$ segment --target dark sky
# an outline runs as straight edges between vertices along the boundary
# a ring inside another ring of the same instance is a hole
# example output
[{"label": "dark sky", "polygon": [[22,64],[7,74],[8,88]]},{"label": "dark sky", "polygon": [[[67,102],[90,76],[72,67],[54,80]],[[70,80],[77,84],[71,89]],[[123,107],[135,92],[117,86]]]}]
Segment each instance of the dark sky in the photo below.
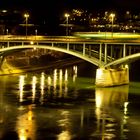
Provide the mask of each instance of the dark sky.
[{"label": "dark sky", "polygon": [[[38,22],[47,24],[50,29],[51,27],[54,31],[54,33],[56,29],[53,27],[58,27],[54,25],[57,25],[59,22],[59,18],[57,17],[61,17],[65,16],[61,14],[71,11],[71,9],[76,8],[87,10],[89,11],[98,13],[99,12],[111,11],[115,11],[120,13],[125,11],[128,10],[135,12],[140,12],[140,0],[0,0],[0,9],[10,9],[21,10],[29,12],[29,14],[32,13],[34,14],[29,17],[33,17],[29,19],[33,19],[33,18]],[[35,24],[34,20],[31,22],[34,22]]]},{"label": "dark sky", "polygon": [[21,8],[34,9],[38,9],[38,13],[40,10],[49,11],[53,11],[71,8],[83,8],[92,10],[100,9],[98,10],[104,9],[108,9],[114,8],[119,9],[117,8],[126,9],[138,10],[140,5],[140,0],[0,0],[0,8],[6,7],[5,8],[9,7],[16,8],[16,7]]}]

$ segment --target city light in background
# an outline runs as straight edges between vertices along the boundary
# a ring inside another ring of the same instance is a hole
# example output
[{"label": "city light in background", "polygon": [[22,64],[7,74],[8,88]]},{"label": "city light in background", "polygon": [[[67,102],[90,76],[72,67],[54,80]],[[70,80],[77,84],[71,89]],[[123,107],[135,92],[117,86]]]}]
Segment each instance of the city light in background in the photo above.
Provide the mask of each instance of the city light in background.
[{"label": "city light in background", "polygon": [[[33,35],[38,36],[38,34],[43,35],[52,35],[50,34],[49,34],[51,29],[53,31],[57,27],[58,30],[56,30],[54,35],[66,35],[64,36],[72,35],[76,32],[84,32],[82,31],[89,32],[113,32],[111,33],[118,32],[127,32],[138,33],[140,28],[139,28],[138,24],[140,17],[140,15],[138,11],[135,15],[130,11],[127,10],[122,13],[118,13],[120,12],[114,10],[113,12],[112,12],[105,10],[101,12],[101,13],[97,11],[96,13],[92,12],[88,12],[88,10],[78,9],[74,8],[76,9],[72,9],[68,12],[63,12],[62,10],[63,14],[57,15],[58,19],[53,28],[50,28],[51,24],[48,24],[49,17],[45,17],[41,16],[42,19],[38,19],[38,17],[34,16],[31,10],[29,13],[25,12],[21,12],[20,9],[18,12],[7,10],[1,10],[0,13],[1,20],[2,24],[2,26],[0,26],[0,34],[3,35],[3,34],[8,35],[25,35],[27,38],[27,34],[29,36]],[[23,16],[24,14],[25,24],[23,24]],[[22,27],[26,27],[25,28],[24,32]],[[29,17],[30,19],[30,25],[29,22]],[[10,20],[13,18],[15,20]],[[8,25],[7,23],[8,20]]]},{"label": "city light in background", "polygon": [[112,26],[112,39],[113,37],[113,27],[115,15],[116,14],[112,13],[110,14]]}]

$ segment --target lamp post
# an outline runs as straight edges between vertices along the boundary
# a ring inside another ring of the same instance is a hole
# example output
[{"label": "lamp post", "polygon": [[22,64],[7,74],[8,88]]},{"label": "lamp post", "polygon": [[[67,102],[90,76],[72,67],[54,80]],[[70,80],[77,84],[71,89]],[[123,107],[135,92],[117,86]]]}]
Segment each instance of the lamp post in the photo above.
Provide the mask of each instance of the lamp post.
[{"label": "lamp post", "polygon": [[113,26],[115,15],[114,13],[111,13],[110,16],[112,24],[112,39],[113,37]]},{"label": "lamp post", "polygon": [[68,26],[69,22],[68,19],[69,21],[69,16],[71,16],[67,13],[65,14],[66,20],[66,35],[67,37],[69,33]]},{"label": "lamp post", "polygon": [[26,39],[27,37],[27,30],[28,22],[29,14],[28,13],[24,14],[24,15],[26,22]]}]

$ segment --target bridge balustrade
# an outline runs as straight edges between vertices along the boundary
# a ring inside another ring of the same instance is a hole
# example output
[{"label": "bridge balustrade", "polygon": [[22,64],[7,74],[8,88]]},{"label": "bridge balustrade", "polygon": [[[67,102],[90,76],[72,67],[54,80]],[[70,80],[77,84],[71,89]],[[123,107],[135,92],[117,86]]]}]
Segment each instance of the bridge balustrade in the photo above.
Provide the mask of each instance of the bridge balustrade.
[{"label": "bridge balustrade", "polygon": [[[100,57],[99,53],[100,47],[100,43],[84,42],[67,42],[69,41],[65,42],[59,41],[58,42],[54,41],[43,41],[45,40],[41,41],[16,41],[10,40],[12,41],[0,41],[0,46],[1,50],[3,48],[7,48],[16,46],[20,46],[24,48],[24,47],[28,45],[33,46],[47,46],[59,48],[69,51],[76,52],[78,54],[82,55],[86,57],[91,57],[89,58],[93,57],[99,59]],[[103,58],[103,55],[102,56]]]},{"label": "bridge balustrade", "polygon": [[[62,38],[64,37],[56,38],[42,38],[44,39],[38,38],[34,39],[28,37],[28,39],[19,38],[15,39],[9,38],[5,39],[5,40],[0,38],[0,55],[4,55],[5,52],[10,50],[11,51],[15,49],[35,49],[33,48],[40,49],[48,49],[56,51],[60,51],[66,53],[79,57],[94,64],[100,68],[98,70],[97,68],[96,83],[98,85],[105,86],[127,84],[129,81],[129,73],[127,68],[121,70],[117,68],[124,66],[123,65],[128,63],[131,59],[135,59],[140,58],[140,43],[139,41],[135,41],[110,40],[97,40],[91,39],[93,40],[88,40],[77,38]],[[100,75],[102,72],[102,76]]]}]

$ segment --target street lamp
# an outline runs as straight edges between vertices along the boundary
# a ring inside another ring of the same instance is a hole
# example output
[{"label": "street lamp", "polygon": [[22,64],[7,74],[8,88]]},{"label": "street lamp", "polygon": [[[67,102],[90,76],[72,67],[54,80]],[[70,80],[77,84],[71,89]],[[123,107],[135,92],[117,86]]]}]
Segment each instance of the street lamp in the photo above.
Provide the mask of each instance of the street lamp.
[{"label": "street lamp", "polygon": [[28,13],[24,14],[24,15],[26,22],[26,39],[27,37],[27,30],[28,22],[29,14]]},{"label": "street lamp", "polygon": [[65,14],[66,20],[66,35],[67,37],[69,33],[67,32],[69,32],[68,30],[68,26],[69,22],[68,24],[69,20],[68,22],[69,19],[68,19],[70,15],[67,13]]},{"label": "street lamp", "polygon": [[110,16],[112,24],[112,39],[113,37],[113,26],[115,15],[114,13],[111,13]]}]

